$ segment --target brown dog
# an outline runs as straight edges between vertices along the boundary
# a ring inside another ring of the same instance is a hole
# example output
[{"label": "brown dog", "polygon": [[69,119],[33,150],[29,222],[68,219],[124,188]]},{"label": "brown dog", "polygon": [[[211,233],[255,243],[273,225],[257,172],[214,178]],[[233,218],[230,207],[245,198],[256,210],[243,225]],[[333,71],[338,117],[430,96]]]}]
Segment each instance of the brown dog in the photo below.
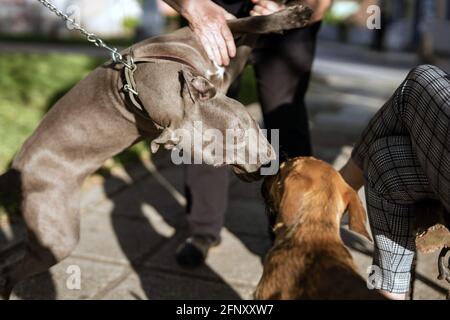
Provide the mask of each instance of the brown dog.
[{"label": "brown dog", "polygon": [[274,231],[276,237],[275,244],[266,257],[263,275],[255,294],[255,299],[382,299],[381,295],[374,291],[369,291],[364,280],[357,272],[350,253],[345,247],[340,237],[340,222],[344,212],[349,211],[349,228],[371,240],[365,228],[366,216],[365,211],[357,194],[329,164],[312,158],[297,158],[283,164],[278,175],[267,179],[263,187],[263,194],[270,214],[277,213]]}]

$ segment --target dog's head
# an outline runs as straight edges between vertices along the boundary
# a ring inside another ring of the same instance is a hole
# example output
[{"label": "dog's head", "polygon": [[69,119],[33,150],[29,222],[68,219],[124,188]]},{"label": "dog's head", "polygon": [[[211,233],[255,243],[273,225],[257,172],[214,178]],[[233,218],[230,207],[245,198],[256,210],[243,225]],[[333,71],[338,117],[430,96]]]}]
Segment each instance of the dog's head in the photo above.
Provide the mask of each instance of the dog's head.
[{"label": "dog's head", "polygon": [[[245,177],[258,172],[261,166],[275,159],[276,155],[274,150],[260,129],[258,125],[241,103],[228,97],[214,86],[214,84],[205,77],[195,74],[187,68],[181,68],[175,64],[166,63],[159,66],[155,64],[149,66],[152,70],[143,75],[139,68],[136,72],[136,77],[145,78],[140,83],[148,83],[147,87],[142,89],[138,87],[141,100],[147,100],[143,104],[149,106],[147,110],[155,122],[159,124],[164,128],[160,136],[152,141],[152,151],[156,152],[160,146],[170,150],[174,149],[184,161],[192,161],[190,163],[204,163],[215,166],[232,165],[237,174]],[[155,78],[154,74],[159,74],[159,79]]]},{"label": "dog's head", "polygon": [[308,224],[315,227],[314,231],[321,232],[325,231],[334,232],[339,232],[340,221],[343,215],[347,211],[349,215],[349,228],[370,240],[372,240],[365,227],[366,219],[366,214],[358,195],[343,179],[334,168],[322,161],[311,158],[296,158],[282,164],[278,175],[266,178],[262,190],[268,213],[275,218],[275,230],[279,228],[286,230],[295,228],[302,224]]}]

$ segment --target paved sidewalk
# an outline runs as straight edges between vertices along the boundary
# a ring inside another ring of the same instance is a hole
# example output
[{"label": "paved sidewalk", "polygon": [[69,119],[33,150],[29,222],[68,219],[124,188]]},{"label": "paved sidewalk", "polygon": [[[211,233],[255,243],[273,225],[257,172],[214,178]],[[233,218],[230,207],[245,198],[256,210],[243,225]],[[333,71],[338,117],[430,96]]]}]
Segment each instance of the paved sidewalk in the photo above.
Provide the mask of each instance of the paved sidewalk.
[{"label": "paved sidewalk", "polygon": [[[51,269],[49,273],[38,276],[21,285],[15,293],[15,299],[250,299],[262,272],[262,260],[270,245],[267,233],[267,224],[259,191],[259,184],[246,184],[233,177],[230,187],[230,199],[223,236],[223,243],[211,251],[206,266],[193,270],[179,268],[174,259],[175,250],[186,235],[182,168],[171,165],[166,155],[160,153],[152,162],[144,161],[123,170],[115,170],[112,175],[97,175],[88,180],[83,193],[82,210],[81,241],[76,251],[68,259]],[[406,75],[408,67],[392,68],[321,55],[319,47],[319,57],[315,66],[315,75],[308,97],[312,129],[316,155],[339,168],[349,157],[352,145],[370,118],[380,107]],[[419,256],[416,290],[416,299],[443,299],[449,287],[445,283],[437,281],[436,255]],[[362,275],[370,264],[372,248],[371,244],[349,231],[343,224],[342,236],[352,253]],[[80,267],[82,277],[81,290],[67,290],[70,266]],[[20,238],[20,230],[5,226],[0,229],[0,244],[2,239]],[[248,106],[256,118],[260,117],[258,105]]]}]

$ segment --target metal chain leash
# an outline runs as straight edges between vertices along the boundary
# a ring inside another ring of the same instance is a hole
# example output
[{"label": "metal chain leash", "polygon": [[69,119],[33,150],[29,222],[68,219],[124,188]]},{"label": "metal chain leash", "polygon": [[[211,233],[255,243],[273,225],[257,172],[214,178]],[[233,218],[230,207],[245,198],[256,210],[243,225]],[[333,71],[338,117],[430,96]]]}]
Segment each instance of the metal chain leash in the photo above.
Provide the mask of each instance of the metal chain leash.
[{"label": "metal chain leash", "polygon": [[91,33],[86,30],[79,24],[73,19],[68,16],[61,11],[50,2],[46,0],[36,0],[39,2],[56,15],[61,18],[67,23],[68,22],[71,24],[72,28],[76,30],[86,37],[87,40],[92,43],[96,46],[107,50],[110,52],[112,60],[116,63],[122,64],[127,68],[131,70],[135,69],[134,63],[132,59],[127,60],[119,53],[117,48],[111,47],[106,44],[102,39],[93,33]]}]

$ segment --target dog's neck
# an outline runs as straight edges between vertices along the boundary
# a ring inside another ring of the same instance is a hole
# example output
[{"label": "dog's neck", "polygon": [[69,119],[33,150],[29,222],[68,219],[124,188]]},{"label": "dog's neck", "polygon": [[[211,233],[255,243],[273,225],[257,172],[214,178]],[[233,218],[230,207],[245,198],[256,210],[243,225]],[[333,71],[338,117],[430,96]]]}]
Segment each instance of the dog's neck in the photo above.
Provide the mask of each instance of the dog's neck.
[{"label": "dog's neck", "polygon": [[[340,237],[340,215],[333,213],[325,212],[321,212],[316,214],[311,214],[305,217],[304,215],[299,214],[295,215],[291,221],[287,222],[279,221],[276,225],[274,230],[277,239],[283,240],[284,239],[298,243],[306,244],[307,243],[313,244],[328,243],[337,243],[342,244],[342,241]],[[283,212],[279,213],[283,216]]]},{"label": "dog's neck", "polygon": [[[340,236],[340,232],[339,223],[335,222],[330,219],[322,220],[314,219],[299,221],[298,225],[288,227],[280,225],[276,233],[276,238],[274,246],[272,250],[286,250],[287,247],[292,254],[310,263],[314,263],[319,259],[327,258],[330,265],[334,264],[343,265],[352,265],[350,253],[343,242]],[[308,260],[303,258],[308,256]]]}]

